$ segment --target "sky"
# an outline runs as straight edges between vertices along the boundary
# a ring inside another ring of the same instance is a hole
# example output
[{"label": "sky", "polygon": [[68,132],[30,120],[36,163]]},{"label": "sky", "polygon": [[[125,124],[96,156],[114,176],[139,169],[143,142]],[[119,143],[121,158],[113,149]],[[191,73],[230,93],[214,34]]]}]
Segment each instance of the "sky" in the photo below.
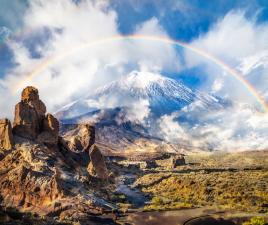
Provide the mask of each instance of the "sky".
[{"label": "sky", "polygon": [[[209,139],[213,130],[225,136],[224,146],[232,145],[238,138],[241,143],[242,148],[249,146],[249,141],[243,145],[245,138],[251,141],[251,148],[268,148],[267,138],[268,128],[268,122],[267,115],[262,113],[257,114],[251,111],[262,111],[261,107],[254,97],[244,85],[216,64],[202,56],[180,47],[159,42],[130,40],[107,42],[72,52],[72,49],[76,49],[86,44],[114,36],[123,35],[147,35],[182,41],[191,46],[209,54],[223,62],[241,74],[264,99],[268,100],[268,0],[212,0],[208,1],[194,0],[128,0],[124,1],[114,0],[0,0],[0,117],[12,118],[14,105],[18,100],[22,88],[27,85],[35,85],[40,91],[40,95],[47,105],[48,110],[54,112],[59,108],[81,97],[89,94],[99,87],[130,73],[134,70],[158,73],[180,81],[191,88],[223,98],[231,99],[237,107],[228,112],[220,112],[216,115],[212,115],[216,121],[223,120],[232,112],[233,118],[227,120],[224,126],[220,123],[206,127],[207,132],[202,128],[205,137]],[[184,137],[195,136],[187,127],[185,132],[175,120],[177,113],[161,118],[161,127],[174,125],[174,131],[187,133]],[[170,140],[174,132],[167,132],[163,130],[163,136]],[[242,128],[238,122],[242,118],[248,122]],[[246,105],[247,109],[243,111],[238,107]],[[248,108],[255,108],[249,112]],[[227,131],[231,125],[231,131]]]}]

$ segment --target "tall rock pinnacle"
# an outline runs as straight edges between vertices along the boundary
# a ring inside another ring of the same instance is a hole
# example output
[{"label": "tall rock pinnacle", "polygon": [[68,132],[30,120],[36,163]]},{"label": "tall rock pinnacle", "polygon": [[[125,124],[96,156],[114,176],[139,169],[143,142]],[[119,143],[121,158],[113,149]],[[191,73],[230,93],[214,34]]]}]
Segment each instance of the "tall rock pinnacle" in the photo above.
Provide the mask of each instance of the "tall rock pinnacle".
[{"label": "tall rock pinnacle", "polygon": [[45,105],[39,98],[38,90],[35,88],[31,86],[27,87],[22,91],[21,100],[15,107],[15,116],[13,126],[13,134],[24,138],[32,139],[32,140],[36,139],[41,130],[42,124],[45,117],[46,109]]},{"label": "tall rock pinnacle", "polygon": [[15,107],[15,116],[13,126],[13,133],[14,135],[28,139],[35,140],[42,143],[51,145],[55,145],[58,143],[59,127],[59,123],[57,119],[51,114],[46,114],[46,107],[44,103],[39,99],[39,95],[38,91],[35,87],[29,86],[22,90],[21,100]]},{"label": "tall rock pinnacle", "polygon": [[6,150],[10,150],[12,147],[14,143],[13,141],[13,137],[11,125],[10,121],[7,119],[0,119],[0,148],[2,148]]}]

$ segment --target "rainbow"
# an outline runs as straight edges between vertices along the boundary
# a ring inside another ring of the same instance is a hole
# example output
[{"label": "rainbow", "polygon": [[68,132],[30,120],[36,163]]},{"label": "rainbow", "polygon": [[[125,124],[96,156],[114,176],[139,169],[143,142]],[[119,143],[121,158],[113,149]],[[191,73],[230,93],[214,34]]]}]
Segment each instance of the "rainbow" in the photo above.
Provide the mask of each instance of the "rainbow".
[{"label": "rainbow", "polygon": [[226,63],[201,49],[195,47],[183,42],[163,37],[144,35],[119,35],[117,36],[113,36],[84,43],[76,47],[74,47],[67,51],[61,54],[49,58],[42,63],[31,71],[21,83],[17,84],[14,90],[16,92],[24,86],[26,82],[31,81],[34,77],[38,75],[50,66],[62,60],[63,59],[80,51],[94,46],[105,44],[110,42],[126,40],[154,41],[182,47],[205,58],[214,63],[220,67],[225,71],[232,76],[243,85],[256,100],[258,102],[265,113],[268,113],[268,105],[265,100],[251,84],[237,71],[226,64]]}]

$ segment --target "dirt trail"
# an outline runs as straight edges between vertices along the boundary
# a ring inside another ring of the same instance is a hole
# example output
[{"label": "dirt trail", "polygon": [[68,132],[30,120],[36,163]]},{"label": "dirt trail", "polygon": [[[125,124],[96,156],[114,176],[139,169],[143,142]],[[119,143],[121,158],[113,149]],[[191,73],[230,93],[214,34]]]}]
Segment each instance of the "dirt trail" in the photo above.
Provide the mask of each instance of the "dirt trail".
[{"label": "dirt trail", "polygon": [[[169,211],[156,212],[158,211],[150,212],[145,212],[129,213],[124,217],[120,218],[118,222],[122,223],[122,224],[126,223],[134,225],[194,225],[205,225],[203,224],[210,225],[235,225],[234,221],[238,221],[242,218],[248,218],[256,215],[257,214],[251,215],[237,212],[229,211],[222,211],[207,207],[202,208],[190,209]],[[260,215],[262,216],[266,216],[268,220],[268,215]]]}]

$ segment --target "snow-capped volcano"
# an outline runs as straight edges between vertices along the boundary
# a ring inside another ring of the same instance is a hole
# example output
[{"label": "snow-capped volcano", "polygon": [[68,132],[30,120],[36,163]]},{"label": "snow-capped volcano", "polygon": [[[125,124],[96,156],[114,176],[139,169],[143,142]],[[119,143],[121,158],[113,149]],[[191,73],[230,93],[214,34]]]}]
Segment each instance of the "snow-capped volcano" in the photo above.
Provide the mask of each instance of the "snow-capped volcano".
[{"label": "snow-capped volcano", "polygon": [[219,99],[207,94],[192,90],[181,83],[173,79],[165,77],[159,74],[147,72],[140,72],[134,71],[129,74],[119,79],[97,89],[91,94],[82,99],[80,99],[67,105],[57,112],[57,115],[62,118],[69,118],[77,116],[99,109],[103,109],[121,107],[132,107],[137,104],[142,103],[149,107],[151,112],[152,112],[156,115],[161,115],[173,112],[173,111],[178,110],[194,102],[198,102],[201,108],[202,107],[216,108],[221,106]]}]

